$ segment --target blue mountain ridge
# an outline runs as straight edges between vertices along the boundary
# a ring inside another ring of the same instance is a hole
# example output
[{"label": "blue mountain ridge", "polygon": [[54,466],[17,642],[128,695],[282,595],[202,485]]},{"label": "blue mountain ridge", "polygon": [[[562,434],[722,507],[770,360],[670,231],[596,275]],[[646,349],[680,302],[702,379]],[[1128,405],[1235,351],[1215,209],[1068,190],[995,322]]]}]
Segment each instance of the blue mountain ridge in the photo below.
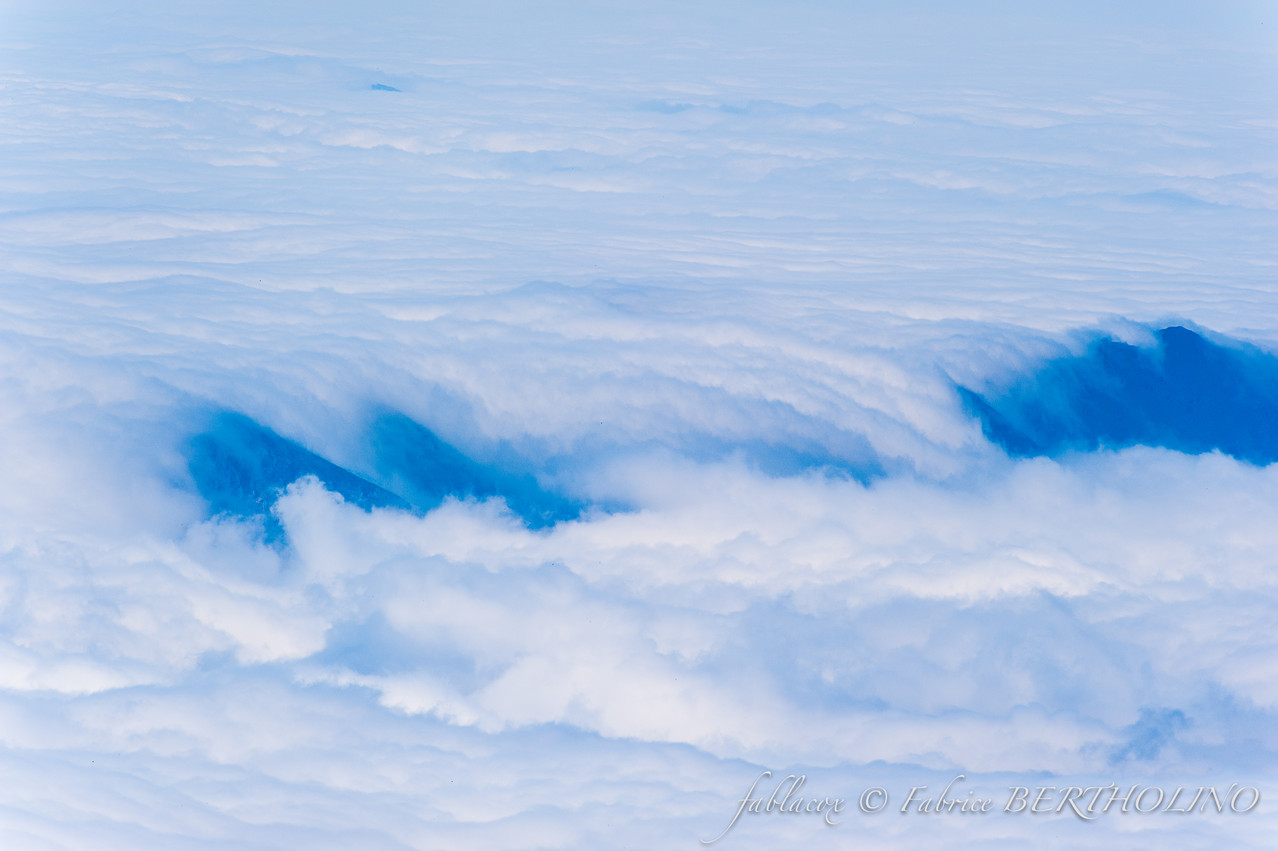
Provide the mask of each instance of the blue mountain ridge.
[{"label": "blue mountain ridge", "polygon": [[242,414],[224,410],[213,417],[208,428],[190,440],[186,448],[188,468],[199,494],[207,501],[210,515],[224,514],[246,518],[262,517],[268,541],[279,541],[284,531],[269,510],[282,490],[303,476],[315,476],[330,490],[363,509],[396,508],[421,514],[437,506],[448,497],[485,499],[499,497],[534,530],[578,517],[583,504],[543,489],[533,476],[491,467],[474,460],[437,437],[432,431],[401,414],[385,414],[375,421],[368,437],[375,457],[375,482],[337,465]]},{"label": "blue mountain ridge", "polygon": [[1141,348],[1106,337],[1092,342],[1083,355],[1055,360],[1004,388],[982,394],[960,385],[956,388],[968,414],[980,419],[985,436],[1013,457],[1058,456],[1068,452],[1150,445],[1196,455],[1215,450],[1258,466],[1278,461],[1278,357],[1244,344],[1222,345],[1179,325],[1156,331],[1157,346]]},{"label": "blue mountain ridge", "polygon": [[[1156,331],[1157,346],[1143,348],[1106,337],[1093,341],[1082,355],[1056,359],[1000,388],[980,393],[960,385],[956,389],[967,412],[980,420],[985,435],[1013,457],[1058,456],[1067,453],[1147,444],[1193,454],[1217,450],[1255,465],[1278,461],[1278,357],[1250,346],[1220,344],[1182,326],[1171,326]],[[263,519],[268,540],[279,541],[283,531],[269,510],[284,487],[309,474],[361,509],[392,508],[423,514],[449,498],[500,499],[530,528],[539,529],[579,517],[586,504],[547,489],[517,464],[484,463],[468,456],[413,419],[395,411],[376,417],[365,437],[374,462],[367,478],[345,469],[242,414],[222,410],[187,445],[188,468],[197,489],[207,502],[210,514]],[[770,475],[794,475],[802,469],[816,467],[848,475],[826,455],[814,455],[811,447],[740,445]],[[865,481],[883,472],[874,468]]]}]

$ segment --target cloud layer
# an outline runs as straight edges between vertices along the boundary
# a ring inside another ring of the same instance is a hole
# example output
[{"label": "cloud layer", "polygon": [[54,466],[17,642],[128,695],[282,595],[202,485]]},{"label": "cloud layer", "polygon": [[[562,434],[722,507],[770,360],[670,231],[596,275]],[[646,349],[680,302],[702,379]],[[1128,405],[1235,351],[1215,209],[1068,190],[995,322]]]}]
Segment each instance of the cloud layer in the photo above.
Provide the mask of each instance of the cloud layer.
[{"label": "cloud layer", "polygon": [[[493,6],[478,13],[388,4],[358,18],[349,9],[234,6],[212,13],[135,6],[119,12],[15,6],[4,12],[0,331],[0,832],[6,848],[690,848],[719,833],[760,771],[806,774],[813,794],[890,789],[895,809],[842,822],[747,816],[720,841],[728,848],[1031,844],[1059,848],[1265,848],[1276,827],[1268,798],[1251,814],[928,818],[895,813],[910,786],[962,782],[1005,798],[1011,785],[1275,786],[1277,467],[1228,436],[1245,431],[1264,444],[1273,395],[1274,53],[1252,20],[1168,6],[1157,23],[1110,9],[1035,17],[990,9],[723,9]],[[1193,350],[1206,368],[1182,370],[1175,355]]]}]

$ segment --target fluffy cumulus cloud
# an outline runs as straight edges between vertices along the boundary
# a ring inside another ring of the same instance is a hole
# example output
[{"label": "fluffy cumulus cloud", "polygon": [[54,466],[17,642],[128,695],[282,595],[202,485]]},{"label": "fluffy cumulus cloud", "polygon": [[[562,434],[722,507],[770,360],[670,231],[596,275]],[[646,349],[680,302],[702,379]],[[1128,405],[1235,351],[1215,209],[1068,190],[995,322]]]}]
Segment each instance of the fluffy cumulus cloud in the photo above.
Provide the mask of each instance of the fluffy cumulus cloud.
[{"label": "fluffy cumulus cloud", "polygon": [[[0,845],[6,848],[529,849],[826,847],[1263,848],[1273,844],[1278,757],[1278,488],[1272,235],[1278,225],[1273,25],[1262,7],[1025,10],[977,6],[574,5],[182,6],[15,3],[0,12],[0,182],[0,789]],[[1189,797],[1211,787],[1224,801],[1179,814],[1138,795],[1091,819],[1062,799],[1134,785]],[[790,774],[806,778],[795,796],[846,799],[838,815],[738,812],[753,782],[764,799]],[[951,781],[951,798],[994,800],[991,813],[899,812],[913,786],[935,796]],[[1003,812],[1016,788],[1052,787],[1043,813]],[[882,787],[887,810],[862,812],[860,793]]]}]

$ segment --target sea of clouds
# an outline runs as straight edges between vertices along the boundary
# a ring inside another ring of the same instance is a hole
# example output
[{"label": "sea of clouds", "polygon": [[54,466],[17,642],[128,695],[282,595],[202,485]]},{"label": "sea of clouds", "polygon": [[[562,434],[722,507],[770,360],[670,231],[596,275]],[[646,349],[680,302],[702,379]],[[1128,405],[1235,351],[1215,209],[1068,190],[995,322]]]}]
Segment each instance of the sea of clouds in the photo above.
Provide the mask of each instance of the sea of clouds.
[{"label": "sea of clouds", "polygon": [[[852,799],[838,827],[814,817],[746,813],[714,847],[1270,848],[1278,831],[1278,467],[1144,439],[1025,458],[1000,446],[959,389],[996,399],[1010,387],[1066,420],[1084,403],[1040,376],[1110,338],[1159,358],[1159,329],[1179,325],[1260,363],[1278,349],[1278,7],[1076,4],[1038,13],[1001,4],[466,4],[14,4],[0,9],[0,847],[7,849],[693,849],[722,832],[760,772],[806,775],[809,792]],[[313,471],[318,458],[405,497],[378,437],[389,416],[435,437],[499,494],[461,488],[437,505],[363,504],[316,472],[266,488],[224,470],[220,486],[252,491],[256,509],[218,512],[196,446],[232,422]],[[1003,815],[1012,785],[1255,786],[1263,800],[1248,814]],[[898,813],[911,785],[938,790],[958,774],[999,801],[991,815]],[[500,482],[569,507],[555,522],[529,522]],[[878,785],[893,796],[885,813],[856,813],[856,795]]]}]

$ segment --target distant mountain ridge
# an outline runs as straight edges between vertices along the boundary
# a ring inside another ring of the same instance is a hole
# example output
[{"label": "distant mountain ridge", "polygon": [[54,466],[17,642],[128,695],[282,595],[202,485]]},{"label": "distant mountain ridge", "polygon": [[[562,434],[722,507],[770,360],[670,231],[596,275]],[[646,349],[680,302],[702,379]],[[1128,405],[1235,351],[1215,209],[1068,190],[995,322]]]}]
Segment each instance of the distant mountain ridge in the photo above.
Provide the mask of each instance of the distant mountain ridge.
[{"label": "distant mountain ridge", "polygon": [[363,509],[390,508],[425,513],[449,497],[485,499],[499,497],[532,529],[579,517],[583,504],[542,488],[533,476],[499,469],[473,460],[412,419],[397,413],[383,415],[375,421],[369,437],[376,461],[376,482],[345,469],[242,414],[224,410],[214,416],[208,428],[190,440],[187,446],[188,468],[197,489],[207,502],[210,514],[264,518],[268,540],[279,540],[284,532],[269,510],[280,493],[290,484],[306,476],[315,476],[330,490]]},{"label": "distant mountain ridge", "polygon": [[981,394],[960,385],[957,389],[968,412],[980,419],[985,435],[1015,457],[1056,456],[1066,452],[1151,445],[1193,454],[1217,451],[1260,466],[1278,461],[1278,357],[1247,345],[1222,345],[1182,326],[1170,326],[1156,331],[1157,346],[1145,349],[1105,337],[1092,343],[1082,356],[1059,359],[1001,389]]}]

